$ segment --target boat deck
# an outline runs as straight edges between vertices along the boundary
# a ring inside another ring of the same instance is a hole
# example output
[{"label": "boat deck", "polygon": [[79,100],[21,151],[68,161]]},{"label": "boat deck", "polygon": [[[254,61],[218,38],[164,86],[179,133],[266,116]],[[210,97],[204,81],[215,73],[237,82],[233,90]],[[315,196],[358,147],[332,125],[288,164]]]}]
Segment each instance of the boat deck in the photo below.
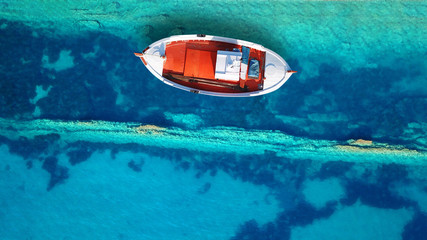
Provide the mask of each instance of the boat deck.
[{"label": "boat deck", "polygon": [[247,76],[247,70],[245,79],[240,78],[237,82],[215,78],[215,70],[217,54],[217,50],[226,51],[232,51],[237,49],[242,52],[242,46],[234,44],[222,42],[205,40],[184,40],[169,42],[166,46],[165,53],[166,59],[164,63],[162,76],[172,81],[182,85],[196,89],[218,92],[232,93],[258,91],[263,86],[265,58],[265,51],[250,48],[249,59],[258,59],[260,68],[259,71],[259,78],[253,78]]}]

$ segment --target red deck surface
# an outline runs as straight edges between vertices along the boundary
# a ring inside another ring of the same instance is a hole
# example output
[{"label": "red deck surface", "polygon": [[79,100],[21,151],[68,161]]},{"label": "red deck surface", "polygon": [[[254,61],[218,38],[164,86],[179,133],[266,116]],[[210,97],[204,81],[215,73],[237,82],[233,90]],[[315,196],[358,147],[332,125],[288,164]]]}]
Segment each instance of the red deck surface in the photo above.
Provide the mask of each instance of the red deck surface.
[{"label": "red deck surface", "polygon": [[183,74],[184,72],[185,61],[186,51],[186,43],[184,42],[176,42],[178,43],[168,45],[165,50],[165,54],[167,58],[164,64],[163,71],[166,72],[170,73]]},{"label": "red deck surface", "polygon": [[[189,40],[185,41],[179,41],[168,43],[165,50],[166,60],[163,69],[163,77],[185,86],[202,90],[218,92],[242,92],[255,91],[259,90],[257,85],[262,84],[264,73],[265,52],[253,49],[251,49],[249,59],[256,58],[261,64],[260,75],[258,79],[251,79],[246,76],[246,80],[240,79],[238,83],[228,81],[215,78],[216,55],[218,50],[231,51],[235,48],[241,49],[241,46],[233,44],[221,42],[201,40]],[[191,79],[198,79],[201,81],[191,81]]]},{"label": "red deck surface", "polygon": [[216,57],[217,53],[215,51],[203,50],[191,49],[187,49],[184,70],[184,76],[191,77],[199,78],[214,79],[215,75],[215,71]]}]

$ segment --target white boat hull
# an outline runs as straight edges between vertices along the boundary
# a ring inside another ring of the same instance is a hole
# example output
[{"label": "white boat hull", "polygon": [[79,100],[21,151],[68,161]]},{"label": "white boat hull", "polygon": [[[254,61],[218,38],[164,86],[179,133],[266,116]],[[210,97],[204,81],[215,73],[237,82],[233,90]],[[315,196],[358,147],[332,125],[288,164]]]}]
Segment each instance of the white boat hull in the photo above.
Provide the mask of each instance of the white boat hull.
[{"label": "white boat hull", "polygon": [[[151,44],[142,54],[138,55],[144,63],[147,68],[153,75],[164,83],[182,90],[200,94],[222,97],[247,97],[258,96],[273,92],[281,87],[290,77],[296,71],[292,71],[286,61],[276,53],[269,49],[257,44],[241,40],[216,36],[184,35],[178,35],[162,39]],[[185,86],[172,81],[162,76],[163,70],[163,64],[165,60],[165,48],[168,43],[174,41],[184,41],[187,40],[200,40],[224,42],[248,47],[263,51],[266,53],[265,64],[264,84],[263,89],[257,91],[234,93],[228,93],[202,90]]]}]

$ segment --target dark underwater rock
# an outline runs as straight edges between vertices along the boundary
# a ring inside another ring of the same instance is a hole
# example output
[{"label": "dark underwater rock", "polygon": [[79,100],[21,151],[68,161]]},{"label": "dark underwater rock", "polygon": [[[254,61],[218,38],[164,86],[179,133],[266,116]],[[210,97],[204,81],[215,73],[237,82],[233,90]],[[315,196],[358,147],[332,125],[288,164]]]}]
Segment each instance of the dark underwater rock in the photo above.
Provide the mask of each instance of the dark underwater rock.
[{"label": "dark underwater rock", "polygon": [[426,215],[422,213],[417,213],[413,218],[411,222],[410,222],[405,226],[404,231],[402,234],[402,240],[418,240],[425,239],[427,235],[427,215]]},{"label": "dark underwater rock", "polygon": [[50,152],[49,148],[57,142],[61,137],[57,134],[49,134],[45,135],[38,135],[33,138],[35,139],[29,139],[25,137],[21,137],[17,140],[3,140],[9,146],[10,152],[21,156],[25,159],[32,158],[37,158],[40,154],[44,153],[45,154],[49,154]]},{"label": "dark underwater rock", "polygon": [[349,170],[350,170],[354,163],[341,161],[336,161],[338,162],[326,162],[322,164],[321,168],[317,174],[316,175],[319,179],[323,180],[327,178],[334,177],[343,177],[344,174]]},{"label": "dark underwater rock", "polygon": [[141,172],[142,170],[142,166],[143,166],[145,162],[141,159],[141,160],[137,162],[133,160],[132,159],[129,163],[128,161],[128,167],[132,169],[133,171],[137,172]]},{"label": "dark underwater rock", "polygon": [[52,190],[54,186],[60,183],[62,183],[69,177],[68,168],[58,165],[58,159],[55,157],[47,157],[44,161],[42,167],[42,168],[48,172],[49,172],[50,176],[49,182],[47,187],[47,191],[48,191]]},{"label": "dark underwater rock", "polygon": [[26,164],[27,169],[31,169],[33,166],[33,165],[32,161],[27,161]]},{"label": "dark underwater rock", "polygon": [[205,183],[197,192],[200,194],[204,194],[208,192],[209,191],[211,187],[211,183]]},{"label": "dark underwater rock", "polygon": [[91,149],[87,147],[82,147],[76,150],[73,150],[67,153],[68,158],[69,156],[69,161],[73,166],[77,164],[85,161],[91,156],[93,152],[92,149]]},{"label": "dark underwater rock", "polygon": [[362,204],[380,208],[400,209],[398,208],[413,206],[414,203],[401,197],[397,196],[391,192],[390,192],[388,184],[383,184],[379,183],[371,184],[365,182],[359,181],[353,180],[355,181],[349,181],[346,185],[346,197],[340,201],[345,205],[353,205],[359,198]]}]

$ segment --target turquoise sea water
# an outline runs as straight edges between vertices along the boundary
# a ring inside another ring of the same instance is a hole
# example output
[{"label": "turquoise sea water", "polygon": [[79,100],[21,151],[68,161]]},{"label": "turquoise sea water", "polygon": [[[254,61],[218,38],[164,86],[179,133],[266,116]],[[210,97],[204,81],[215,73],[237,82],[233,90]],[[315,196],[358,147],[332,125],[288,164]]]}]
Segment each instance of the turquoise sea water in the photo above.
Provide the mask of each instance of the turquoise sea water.
[{"label": "turquoise sea water", "polygon": [[[427,31],[427,1],[91,1],[0,1],[0,239],[317,239],[424,239],[427,234]],[[234,99],[195,95],[165,85],[149,73],[133,52],[140,51],[152,42],[171,35],[197,33],[224,36],[256,42],[277,52],[298,72],[278,91],[261,97]]]}]

